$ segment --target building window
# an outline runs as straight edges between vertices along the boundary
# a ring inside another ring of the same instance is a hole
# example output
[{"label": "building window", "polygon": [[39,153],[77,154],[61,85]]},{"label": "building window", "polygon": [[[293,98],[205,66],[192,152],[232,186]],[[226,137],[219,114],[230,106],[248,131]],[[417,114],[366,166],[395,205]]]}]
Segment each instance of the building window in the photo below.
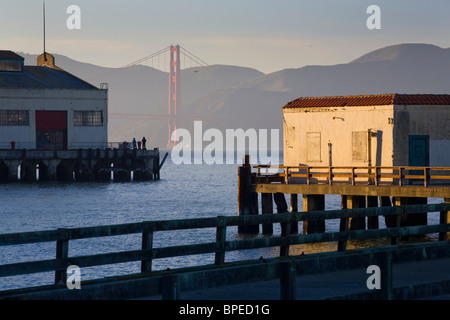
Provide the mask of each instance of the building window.
[{"label": "building window", "polygon": [[29,126],[29,111],[27,110],[0,110],[0,126]]},{"label": "building window", "polygon": [[102,111],[74,111],[74,126],[102,126],[103,124],[103,118]]},{"label": "building window", "polygon": [[320,162],[321,160],[321,133],[319,132],[308,132],[307,135],[307,161],[316,162]]},{"label": "building window", "polygon": [[368,142],[368,133],[367,131],[364,131],[360,132],[352,132],[352,159],[353,161],[362,162],[367,162],[368,160],[368,148],[367,150]]},{"label": "building window", "polygon": [[23,62],[19,60],[0,60],[0,72],[22,72],[23,68]]}]

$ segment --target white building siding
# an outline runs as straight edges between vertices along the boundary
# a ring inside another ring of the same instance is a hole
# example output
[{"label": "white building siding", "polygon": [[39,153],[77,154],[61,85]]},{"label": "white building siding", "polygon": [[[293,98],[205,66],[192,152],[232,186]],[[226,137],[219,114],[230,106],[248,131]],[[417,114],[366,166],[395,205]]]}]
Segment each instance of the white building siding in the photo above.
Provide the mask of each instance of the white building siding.
[{"label": "white building siding", "polygon": [[[67,142],[68,148],[89,147],[106,147],[108,140],[108,119],[107,90],[93,89],[34,89],[12,88],[0,88],[0,110],[29,110],[29,126],[0,126],[0,148],[3,148],[12,141],[17,141],[17,148],[36,148],[36,124],[35,111],[67,111]],[[74,127],[73,115],[74,111],[84,111],[82,110],[91,111],[97,110],[102,112],[103,122],[102,126],[88,127]]]}]

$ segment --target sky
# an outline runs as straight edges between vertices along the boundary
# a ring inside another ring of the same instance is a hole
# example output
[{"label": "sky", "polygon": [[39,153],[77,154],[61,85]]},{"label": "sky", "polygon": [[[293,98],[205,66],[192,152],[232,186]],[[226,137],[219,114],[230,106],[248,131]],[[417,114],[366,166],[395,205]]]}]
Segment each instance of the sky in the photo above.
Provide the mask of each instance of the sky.
[{"label": "sky", "polygon": [[[450,47],[450,1],[445,0],[281,0],[161,0],[46,0],[46,52],[65,55],[76,60],[108,67],[121,67],[169,46],[178,44],[210,65],[219,64],[254,68],[266,74],[288,68],[300,68],[307,65],[330,65],[349,62],[364,54],[382,47],[403,43],[429,43],[445,48]],[[43,52],[42,0],[0,0],[0,49],[35,54]],[[373,12],[368,13],[367,8],[376,4],[380,9],[380,29],[368,29],[367,20],[373,18]],[[66,13],[70,5],[79,6],[79,29],[68,29],[67,21],[75,22],[73,12]]]}]

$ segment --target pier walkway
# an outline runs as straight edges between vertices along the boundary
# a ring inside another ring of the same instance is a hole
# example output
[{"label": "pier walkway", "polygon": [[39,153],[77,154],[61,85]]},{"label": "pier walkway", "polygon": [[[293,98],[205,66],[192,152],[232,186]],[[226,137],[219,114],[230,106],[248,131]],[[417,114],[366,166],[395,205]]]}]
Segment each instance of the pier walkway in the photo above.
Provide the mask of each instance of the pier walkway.
[{"label": "pier walkway", "polygon": [[[392,266],[394,295],[393,299],[414,300],[450,300],[450,258],[398,264]],[[371,274],[367,274],[367,267],[349,270],[335,271],[317,274],[303,275],[295,275],[295,291],[294,300],[336,300],[367,299],[376,289],[371,290],[367,289],[367,281]],[[224,286],[212,288],[184,291],[180,292],[179,300],[219,300],[223,301],[250,300],[281,300],[280,283],[278,279],[270,280]],[[139,300],[158,300],[163,299],[161,295],[141,297]],[[438,282],[447,282],[447,289],[439,289]]]}]

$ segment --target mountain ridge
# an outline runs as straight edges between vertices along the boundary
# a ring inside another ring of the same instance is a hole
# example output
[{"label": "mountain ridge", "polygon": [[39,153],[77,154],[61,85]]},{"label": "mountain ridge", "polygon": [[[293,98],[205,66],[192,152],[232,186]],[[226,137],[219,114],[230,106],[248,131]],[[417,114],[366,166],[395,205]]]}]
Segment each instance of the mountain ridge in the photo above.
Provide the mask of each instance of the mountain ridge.
[{"label": "mountain ridge", "polygon": [[[331,65],[312,65],[299,68],[284,69],[269,74],[265,74],[252,68],[223,65],[216,65],[183,69],[181,73],[181,95],[182,103],[178,111],[179,115],[197,116],[204,119],[204,128],[213,127],[222,130],[237,128],[272,129],[282,129],[282,106],[298,97],[395,93],[433,93],[438,94],[450,92],[450,49],[428,44],[416,44],[390,45],[367,53],[347,63]],[[144,114],[167,114],[168,94],[168,73],[143,65],[121,68],[108,68],[78,61],[56,54],[56,65],[82,79],[95,85],[105,82],[109,84],[109,113]],[[167,121],[140,119],[121,119],[109,118],[109,131],[110,141],[130,140],[134,137],[146,136],[150,144],[164,148],[168,140]],[[177,128],[192,129],[193,121],[180,118],[177,122]],[[35,55],[22,54],[25,58],[27,64],[35,64]]]}]

